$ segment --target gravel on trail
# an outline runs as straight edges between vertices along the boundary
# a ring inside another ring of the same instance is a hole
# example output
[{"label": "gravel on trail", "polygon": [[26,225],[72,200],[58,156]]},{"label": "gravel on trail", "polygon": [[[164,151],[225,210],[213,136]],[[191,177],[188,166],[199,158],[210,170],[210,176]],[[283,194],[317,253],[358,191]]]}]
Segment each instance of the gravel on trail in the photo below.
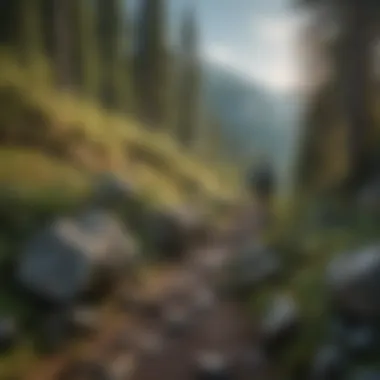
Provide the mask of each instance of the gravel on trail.
[{"label": "gravel on trail", "polygon": [[[110,349],[121,336],[130,334],[132,340],[128,358],[133,357],[133,365],[128,366],[128,374],[116,376],[114,380],[187,380],[196,379],[195,373],[196,367],[195,362],[198,355],[203,352],[222,354],[234,363],[233,380],[272,379],[268,367],[258,347],[254,346],[252,335],[252,323],[235,300],[221,298],[217,295],[207,312],[191,315],[190,323],[182,334],[169,336],[161,319],[149,320],[137,317],[116,307],[114,299],[104,306],[101,331],[90,340],[73,344],[66,352],[39,361],[34,368],[29,369],[24,380],[51,380],[58,379],[59,373],[73,361],[86,360],[106,364],[123,362],[122,355]],[[190,259],[175,267],[159,268],[155,283],[152,279],[149,287],[158,292],[160,287],[166,292],[171,289],[192,292],[201,287],[213,293],[212,279],[216,276],[211,270],[197,272],[197,267],[189,263],[208,261],[217,263],[219,258],[205,257],[209,255],[221,255],[220,260],[228,259],[225,254],[220,254],[224,250],[212,249],[204,249],[198,252],[192,252]],[[143,348],[141,342],[144,334],[148,341]],[[150,346],[155,346],[155,350],[149,350],[149,332],[151,337]],[[191,311],[191,297],[187,297],[188,306]],[[215,271],[220,271],[220,265],[216,265]]]}]

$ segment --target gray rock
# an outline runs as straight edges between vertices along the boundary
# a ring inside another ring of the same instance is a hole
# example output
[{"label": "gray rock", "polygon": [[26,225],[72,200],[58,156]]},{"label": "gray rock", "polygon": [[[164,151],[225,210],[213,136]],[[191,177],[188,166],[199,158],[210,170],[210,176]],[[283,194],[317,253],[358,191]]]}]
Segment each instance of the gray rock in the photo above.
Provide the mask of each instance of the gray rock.
[{"label": "gray rock", "polygon": [[141,331],[137,334],[136,341],[137,346],[142,354],[149,355],[158,355],[163,351],[165,343],[161,332],[152,330],[144,330],[146,331]]},{"label": "gray rock", "polygon": [[380,316],[380,299],[377,294],[380,294],[380,246],[373,246],[356,251],[346,253],[339,256],[332,260],[327,269],[327,273],[326,278],[327,286],[333,302],[341,311],[349,313],[361,318],[376,318]]},{"label": "gray rock", "polygon": [[105,173],[100,176],[94,186],[93,205],[98,206],[105,207],[115,205],[120,205],[127,201],[134,199],[136,196],[136,191],[133,187],[132,184],[120,178],[113,173]]},{"label": "gray rock", "polygon": [[267,353],[271,354],[281,349],[295,338],[297,331],[300,326],[300,319],[299,308],[292,297],[285,295],[279,295],[272,298],[270,303],[265,312],[261,322],[260,329],[262,337],[262,343]]},{"label": "gray rock", "polygon": [[19,336],[18,327],[17,329],[16,321],[10,317],[6,318],[2,317],[4,318],[0,318],[0,353],[3,353],[8,351],[13,348]]},{"label": "gray rock", "polygon": [[137,247],[133,239],[116,219],[103,211],[93,210],[71,218],[60,218],[56,220],[49,226],[36,235],[26,246],[20,255],[16,271],[16,279],[26,290],[50,302],[57,303],[68,303],[84,292],[101,277],[115,281],[121,274],[125,274],[126,269],[135,260],[137,253]]},{"label": "gray rock", "polygon": [[311,365],[310,380],[338,380],[343,378],[346,369],[347,363],[346,357],[343,352],[339,347],[332,345],[327,345],[319,349],[316,354]]},{"label": "gray rock", "polygon": [[174,216],[166,212],[154,212],[146,216],[144,226],[144,239],[148,244],[150,249],[162,257],[169,258],[177,258],[183,254],[186,246],[184,231]]},{"label": "gray rock", "polygon": [[110,365],[110,371],[113,380],[124,380],[131,379],[137,366],[137,361],[135,355],[130,352],[128,353],[124,353],[119,355],[113,359]]},{"label": "gray rock", "polygon": [[198,353],[195,363],[195,378],[198,380],[232,380],[234,377],[233,369],[234,365],[230,358],[223,354],[218,352],[208,352],[207,351]]},{"label": "gray rock", "polygon": [[230,272],[233,277],[233,284],[240,286],[255,286],[272,278],[280,273],[282,269],[282,265],[278,256],[275,252],[260,244],[256,243],[248,242],[238,251],[231,264]]},{"label": "gray rock", "polygon": [[354,354],[363,354],[368,353],[375,349],[378,343],[378,334],[377,329],[373,326],[368,324],[352,323],[347,323],[337,318],[331,322],[328,333],[333,342],[335,342]]},{"label": "gray rock", "polygon": [[191,317],[190,310],[183,306],[169,305],[163,313],[163,318],[167,328],[167,331],[171,334],[175,335],[185,333],[189,327],[191,323]]},{"label": "gray rock", "polygon": [[375,212],[380,212],[380,177],[378,177],[363,186],[359,191],[357,195],[357,202],[358,206],[362,208],[366,211]]},{"label": "gray rock", "polygon": [[380,380],[380,370],[376,369],[362,369],[353,372],[352,376],[349,377],[349,380]]},{"label": "gray rock", "polygon": [[89,334],[94,333],[98,331],[100,327],[100,319],[99,312],[94,307],[84,306],[80,306],[73,309],[71,315],[71,327],[75,333],[82,335],[83,334]]},{"label": "gray rock", "polygon": [[195,247],[206,239],[208,232],[208,228],[203,215],[194,210],[184,207],[183,208],[164,210],[156,210],[146,216],[145,229],[146,237],[152,249],[162,256],[169,258],[176,258],[181,257],[184,252],[190,248]]},{"label": "gray rock", "polygon": [[194,302],[194,307],[196,312],[200,312],[201,313],[209,311],[213,308],[216,302],[216,296],[212,290],[205,287],[202,287],[196,292]]}]

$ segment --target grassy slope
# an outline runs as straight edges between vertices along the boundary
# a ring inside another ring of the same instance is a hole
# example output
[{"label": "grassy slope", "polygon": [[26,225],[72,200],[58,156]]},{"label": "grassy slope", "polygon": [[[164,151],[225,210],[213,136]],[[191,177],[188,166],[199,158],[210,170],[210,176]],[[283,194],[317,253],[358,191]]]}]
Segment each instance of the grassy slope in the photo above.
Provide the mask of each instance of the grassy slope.
[{"label": "grassy slope", "polygon": [[[229,197],[236,192],[236,181],[230,174],[231,168],[209,168],[195,156],[190,154],[183,154],[179,148],[167,134],[148,131],[134,120],[122,115],[112,114],[101,109],[96,103],[87,101],[76,96],[59,93],[53,89],[50,83],[48,67],[42,63],[34,68],[26,70],[18,66],[9,54],[0,55],[0,85],[10,85],[29,98],[28,101],[33,103],[36,107],[44,110],[57,132],[72,128],[81,129],[88,142],[100,144],[106,152],[110,169],[128,176],[134,176],[134,181],[148,192],[154,187],[153,195],[157,195],[162,189],[164,194],[159,196],[160,200],[171,198],[175,202],[188,182],[197,183],[203,195]],[[139,171],[133,167],[137,164],[132,159],[128,160],[128,155],[137,149],[149,152],[150,162],[138,162]],[[160,166],[155,167],[155,162],[159,162]]]},{"label": "grassy slope", "polygon": [[[170,137],[164,134],[148,132],[136,122],[121,115],[110,114],[100,109],[96,103],[92,103],[67,94],[61,94],[53,90],[50,84],[48,67],[42,62],[29,70],[21,69],[9,54],[0,52],[0,86],[10,86],[28,98],[28,102],[48,115],[49,122],[59,134],[73,127],[81,129],[87,142],[100,144],[107,154],[107,165],[98,168],[81,166],[80,170],[75,163],[56,159],[36,149],[9,147],[0,148],[0,208],[5,206],[10,214],[15,214],[16,218],[10,232],[19,235],[20,220],[24,223],[31,214],[42,209],[49,212],[64,201],[76,200],[87,194],[93,173],[105,168],[131,179],[146,199],[159,204],[175,204],[184,201],[187,183],[196,183],[202,196],[207,198],[230,197],[236,193],[236,184],[225,168],[207,168],[197,157],[182,153]],[[0,376],[15,375],[20,366],[13,363],[22,363],[26,367],[34,358],[33,350],[27,342],[10,355],[0,361]],[[0,263],[15,251],[12,243],[2,230],[0,236]],[[0,294],[0,312],[7,312],[24,306],[17,305],[4,290]],[[149,160],[138,160],[128,159],[129,154],[137,149],[148,152]]]}]

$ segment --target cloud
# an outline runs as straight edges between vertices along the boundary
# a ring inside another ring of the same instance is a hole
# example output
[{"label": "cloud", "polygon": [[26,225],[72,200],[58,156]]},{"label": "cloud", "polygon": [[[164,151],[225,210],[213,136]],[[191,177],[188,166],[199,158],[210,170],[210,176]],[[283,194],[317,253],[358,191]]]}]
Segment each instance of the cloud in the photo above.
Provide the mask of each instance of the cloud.
[{"label": "cloud", "polygon": [[210,44],[205,47],[204,56],[210,61],[227,67],[243,75],[248,79],[259,83],[275,91],[282,92],[294,91],[300,89],[303,85],[301,76],[299,36],[306,19],[304,15],[295,13],[285,13],[283,12],[275,16],[268,14],[255,14],[251,19],[251,23],[245,26],[249,37],[246,44],[242,46],[236,46],[219,42]]},{"label": "cloud", "polygon": [[258,34],[268,43],[277,44],[281,42],[289,42],[293,38],[296,31],[296,25],[293,19],[290,17],[283,16],[274,18],[274,17],[263,16],[259,17],[256,16],[253,21],[251,26],[252,32]]}]

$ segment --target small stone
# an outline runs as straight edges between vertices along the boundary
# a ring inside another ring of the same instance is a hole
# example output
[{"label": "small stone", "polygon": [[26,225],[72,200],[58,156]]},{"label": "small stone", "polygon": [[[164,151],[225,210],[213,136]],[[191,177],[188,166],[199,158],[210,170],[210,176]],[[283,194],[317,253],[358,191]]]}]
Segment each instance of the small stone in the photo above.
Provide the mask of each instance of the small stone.
[{"label": "small stone", "polygon": [[77,333],[82,334],[92,333],[96,332],[99,328],[99,312],[92,307],[79,307],[74,310],[71,317],[71,321],[72,327]]},{"label": "small stone", "polygon": [[161,352],[163,348],[164,344],[162,336],[160,333],[153,331],[146,331],[139,333],[137,339],[137,343],[138,347],[142,350],[143,353],[150,355],[155,355]]},{"label": "small stone", "polygon": [[377,369],[362,369],[354,372],[353,375],[348,379],[351,380],[380,380],[380,371]]},{"label": "small stone", "polygon": [[280,273],[282,269],[282,265],[278,256],[276,253],[265,246],[254,242],[248,242],[243,244],[242,245],[231,263],[230,274],[232,281],[232,286],[238,289],[244,289],[248,288],[251,291],[257,286],[274,277]]},{"label": "small stone", "polygon": [[154,212],[147,216],[146,219],[144,231],[145,239],[148,243],[151,249],[161,257],[167,259],[175,259],[180,257],[184,253],[185,247],[185,237],[183,229],[174,216],[165,212]]},{"label": "small stone", "polygon": [[333,307],[339,310],[339,313],[354,316],[359,319],[376,320],[380,315],[380,300],[378,296],[380,289],[380,246],[374,245],[362,249],[344,253],[334,258],[328,265],[326,276],[326,280],[328,291],[331,296]]},{"label": "small stone", "polygon": [[197,380],[229,380],[234,378],[233,373],[233,368],[232,364],[228,358],[224,355],[218,352],[209,352],[205,351],[198,354],[196,358],[195,371]]},{"label": "small stone", "polygon": [[263,343],[269,353],[275,351],[282,349],[286,345],[290,343],[295,337],[300,324],[300,319],[298,307],[292,297],[285,295],[278,295],[273,298],[265,314],[261,324],[261,331],[263,339]]},{"label": "small stone", "polygon": [[186,308],[182,307],[177,307],[168,307],[164,312],[164,319],[166,323],[168,331],[173,334],[184,333],[190,324],[190,317],[189,312]]},{"label": "small stone", "polygon": [[112,361],[111,366],[110,372],[112,373],[112,380],[127,380],[131,378],[133,374],[136,367],[136,359],[134,355],[130,353],[126,354],[122,354]]},{"label": "small stone", "polygon": [[3,353],[8,351],[13,348],[13,347],[17,340],[18,336],[18,331],[15,320],[11,318],[6,318],[2,317],[4,318],[0,318],[0,353]]},{"label": "small stone", "polygon": [[203,312],[211,310],[214,305],[216,301],[216,299],[215,295],[211,290],[203,288],[204,289],[199,290],[196,295],[194,304],[196,311]]},{"label": "small stone", "polygon": [[312,363],[310,376],[310,380],[340,380],[344,374],[347,364],[345,356],[340,348],[333,345],[329,345],[320,348],[316,354]]},{"label": "small stone", "polygon": [[132,184],[118,177],[112,173],[105,173],[99,177],[97,182],[94,187],[93,196],[93,204],[99,206],[105,206],[105,207],[117,205],[122,205],[124,202],[132,200],[136,198],[136,191],[132,185]]},{"label": "small stone", "polygon": [[362,327],[353,328],[352,331],[348,332],[347,337],[347,345],[350,350],[355,353],[361,353],[370,352],[374,348],[376,343],[376,339],[374,331],[368,326],[360,326]]}]

